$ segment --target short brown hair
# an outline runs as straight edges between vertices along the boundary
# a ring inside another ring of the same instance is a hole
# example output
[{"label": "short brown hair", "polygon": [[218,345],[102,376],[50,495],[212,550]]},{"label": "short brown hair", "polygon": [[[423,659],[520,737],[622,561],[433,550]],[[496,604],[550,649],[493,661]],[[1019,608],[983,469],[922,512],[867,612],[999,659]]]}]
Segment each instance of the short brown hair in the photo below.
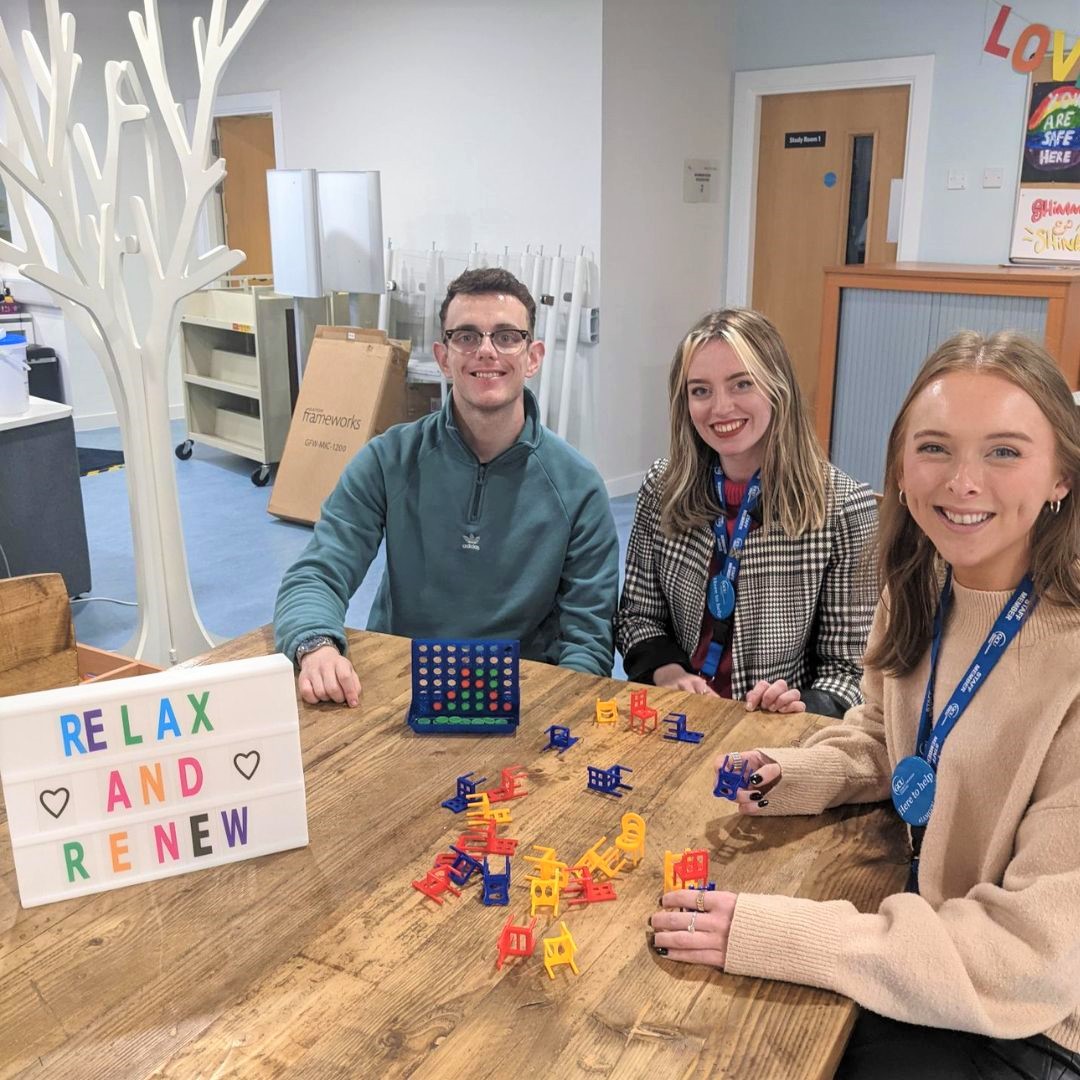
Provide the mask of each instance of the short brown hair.
[{"label": "short brown hair", "polygon": [[1055,513],[1045,506],[1033,527],[1031,569],[1037,595],[1046,603],[1080,606],[1080,501],[1080,413],[1060,368],[1042,346],[1014,331],[1004,331],[988,336],[965,330],[948,339],[924,362],[906,397],[889,435],[878,541],[878,583],[888,590],[885,633],[863,662],[898,677],[913,671],[931,644],[933,619],[939,598],[943,565],[934,547],[900,500],[899,477],[908,417],[913,400],[933,381],[955,371],[985,374],[1003,378],[1028,394],[1043,413],[1054,432],[1058,465],[1072,488]]},{"label": "short brown hair", "polygon": [[468,269],[450,283],[440,309],[440,322],[445,330],[448,307],[453,298],[460,294],[482,295],[504,293],[517,298],[525,307],[528,319],[528,329],[531,335],[535,327],[536,304],[527,287],[510,272],[498,267]]}]

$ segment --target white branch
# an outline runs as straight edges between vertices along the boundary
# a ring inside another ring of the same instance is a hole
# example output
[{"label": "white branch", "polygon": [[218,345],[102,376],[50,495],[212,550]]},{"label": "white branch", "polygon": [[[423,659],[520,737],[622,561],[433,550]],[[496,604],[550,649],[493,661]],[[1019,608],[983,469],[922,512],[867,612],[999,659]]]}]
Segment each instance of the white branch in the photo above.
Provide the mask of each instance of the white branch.
[{"label": "white branch", "polygon": [[245,260],[245,252],[219,245],[207,252],[195,261],[194,266],[184,278],[185,294],[202,288],[218,278],[227,274]]},{"label": "white branch", "polygon": [[[205,199],[212,189],[224,179],[226,171],[223,159],[218,158],[208,169],[200,173],[195,180],[189,182],[187,197],[183,211],[175,236],[174,244],[167,260],[166,276],[174,280],[182,277],[186,266],[200,210]],[[188,294],[186,290],[177,294],[177,299]]]},{"label": "white branch", "polygon": [[0,261],[11,263],[13,265],[18,265],[26,259],[27,252],[6,240],[0,239]]},{"label": "white branch", "polygon": [[207,35],[208,39],[216,44],[221,43],[226,33],[225,20],[227,9],[227,0],[212,0],[211,10]]},{"label": "white branch", "polygon": [[83,166],[84,172],[93,190],[102,183],[102,174],[91,142],[84,125],[80,122],[75,124],[72,130],[72,139]]},{"label": "white branch", "polygon": [[[149,199],[148,218],[153,234],[155,250],[160,250],[161,232],[163,225],[161,203],[164,197],[164,177],[162,171],[160,145],[156,124],[147,121],[140,128],[143,137]],[[129,62],[125,62],[124,67],[127,80],[136,104],[141,105],[149,115],[148,102],[134,66]]]},{"label": "white branch", "polygon": [[254,21],[269,0],[247,0],[244,7],[235,20],[224,40],[224,50],[225,56],[222,62],[222,68],[242,41],[250,29]]},{"label": "white branch", "polygon": [[201,16],[197,16],[193,21],[193,33],[198,75],[200,84],[204,77],[204,70],[207,41],[205,23]]},{"label": "white branch", "polygon": [[97,274],[97,285],[103,290],[107,289],[113,268],[109,265],[114,257],[115,231],[115,209],[112,203],[104,203],[99,206],[98,225],[97,231],[99,248]]},{"label": "white branch", "polygon": [[47,19],[50,53],[50,79],[53,92],[49,98],[50,108],[47,148],[47,159],[49,164],[63,175],[66,171],[64,164],[68,148],[68,117],[81,59],[74,54],[73,46],[75,25],[73,16],[69,14],[60,15],[58,0],[46,0]]},{"label": "white branch", "polygon": [[[8,207],[12,217],[18,221],[24,242],[24,249],[20,258],[9,260],[17,265],[26,261],[43,262],[42,248],[34,222],[28,210],[26,192],[16,185],[7,186]],[[17,144],[13,149],[18,149]]]},{"label": "white branch", "polygon": [[135,229],[140,245],[140,250],[144,259],[149,265],[153,277],[160,281],[164,279],[164,272],[161,261],[154,226],[146,205],[143,199],[137,196],[131,196],[130,205],[134,219]]},{"label": "white branch", "polygon": [[65,169],[67,190],[69,194],[71,205],[71,215],[74,222],[75,238],[81,242],[80,219],[80,214],[77,190],[74,174],[74,165],[72,156],[69,152],[65,157]]},{"label": "white branch", "polygon": [[137,12],[129,12],[129,21],[150,82],[151,89],[178,158],[182,160],[190,156],[191,152],[187,137],[177,111],[177,105],[170,86],[165,65],[164,50],[158,17],[156,0],[145,0],[146,19]]},{"label": "white branch", "polygon": [[[2,19],[0,19],[0,78],[7,92],[10,112],[12,112],[28,148],[33,165],[39,180],[42,176],[45,150],[37,123],[19,73],[19,67],[6,32]],[[9,140],[11,134],[9,130],[6,135]]]},{"label": "white branch", "polygon": [[10,177],[13,182],[23,189],[39,202],[44,202],[45,194],[44,186],[32,172],[24,165],[14,147],[11,138],[5,143],[0,141],[0,171]]},{"label": "white branch", "polygon": [[47,99],[50,98],[52,79],[48,66],[32,33],[27,29],[22,32],[22,41],[29,68],[40,93]]},{"label": "white branch", "polygon": [[92,311],[97,307],[99,297],[96,291],[68,276],[63,275],[41,264],[26,263],[19,266],[19,271],[24,277],[37,282],[60,296],[67,298],[75,303]]}]

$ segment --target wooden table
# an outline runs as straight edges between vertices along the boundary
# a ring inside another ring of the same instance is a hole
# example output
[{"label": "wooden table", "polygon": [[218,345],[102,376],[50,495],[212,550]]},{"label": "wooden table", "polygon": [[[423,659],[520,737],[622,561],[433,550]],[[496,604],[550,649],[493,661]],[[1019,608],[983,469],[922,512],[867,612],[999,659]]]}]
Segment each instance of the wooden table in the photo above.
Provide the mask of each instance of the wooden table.
[{"label": "wooden table", "polygon": [[[856,1013],[851,1002],[834,994],[671,963],[647,949],[644,930],[661,892],[663,850],[707,845],[719,887],[851,900],[866,911],[903,884],[906,852],[902,831],[884,807],[848,808],[816,818],[750,820],[710,793],[716,752],[803,739],[821,720],[748,714],[741,705],[653,689],[649,701],[663,713],[676,707],[707,737],[699,747],[592,725],[595,698],[617,696],[625,718],[628,684],[523,661],[521,725],[515,737],[415,736],[403,722],[409,699],[409,645],[405,639],[352,631],[353,654],[366,686],[361,707],[300,708],[310,830],[310,847],[29,910],[19,907],[8,832],[0,829],[0,1075],[59,1077],[432,1077],[599,1076],[807,1078],[832,1076]],[[532,842],[556,847],[561,857],[574,859],[602,835],[613,838],[624,812],[640,812],[648,823],[646,860],[616,882],[617,902],[561,911],[578,945],[579,977],[562,968],[549,981],[539,952],[495,970],[496,940],[507,915],[529,911],[522,853]],[[474,770],[496,785],[500,768],[515,763],[528,768],[530,796],[512,803],[513,824],[503,831],[520,838],[509,909],[482,907],[475,885],[440,907],[410,887],[464,823],[438,804],[453,793],[456,775]],[[585,765],[631,765],[633,791],[618,800],[586,790]],[[272,651],[271,633],[264,628],[212,651],[207,660],[233,659]],[[582,740],[561,756],[541,750],[549,724],[567,723]]]}]

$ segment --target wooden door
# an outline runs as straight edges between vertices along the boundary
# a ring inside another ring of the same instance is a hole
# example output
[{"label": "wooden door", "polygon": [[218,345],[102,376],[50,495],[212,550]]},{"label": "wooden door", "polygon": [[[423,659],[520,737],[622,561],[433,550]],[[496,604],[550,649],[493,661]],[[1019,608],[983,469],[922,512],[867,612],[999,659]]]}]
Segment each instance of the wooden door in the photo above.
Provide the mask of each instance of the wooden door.
[{"label": "wooden door", "polygon": [[767,96],[762,100],[758,164],[752,305],[775,322],[788,346],[801,387],[812,410],[816,402],[824,267],[846,263],[895,262],[897,245],[886,240],[891,180],[902,178],[906,146],[909,87],[899,86]]},{"label": "wooden door", "polygon": [[245,251],[247,258],[232,273],[239,275],[269,275],[272,271],[266,177],[267,170],[276,168],[272,115],[245,115],[218,118],[216,122],[220,155],[225,159],[227,174],[223,186],[222,198],[225,241],[229,246]]}]

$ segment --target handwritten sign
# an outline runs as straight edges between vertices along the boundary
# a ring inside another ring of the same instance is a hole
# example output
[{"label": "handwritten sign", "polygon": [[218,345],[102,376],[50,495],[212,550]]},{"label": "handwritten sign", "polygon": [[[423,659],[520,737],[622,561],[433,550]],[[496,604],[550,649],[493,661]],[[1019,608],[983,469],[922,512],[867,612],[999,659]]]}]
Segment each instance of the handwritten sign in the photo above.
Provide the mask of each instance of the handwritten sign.
[{"label": "handwritten sign", "polygon": [[1080,262],[1080,190],[1065,188],[1039,188],[1028,187],[1019,189],[1010,254],[1010,259],[1027,261]]},{"label": "handwritten sign", "polygon": [[292,666],[284,656],[276,655],[0,699],[0,771],[21,901],[27,907],[305,846],[308,841],[305,797]]}]

